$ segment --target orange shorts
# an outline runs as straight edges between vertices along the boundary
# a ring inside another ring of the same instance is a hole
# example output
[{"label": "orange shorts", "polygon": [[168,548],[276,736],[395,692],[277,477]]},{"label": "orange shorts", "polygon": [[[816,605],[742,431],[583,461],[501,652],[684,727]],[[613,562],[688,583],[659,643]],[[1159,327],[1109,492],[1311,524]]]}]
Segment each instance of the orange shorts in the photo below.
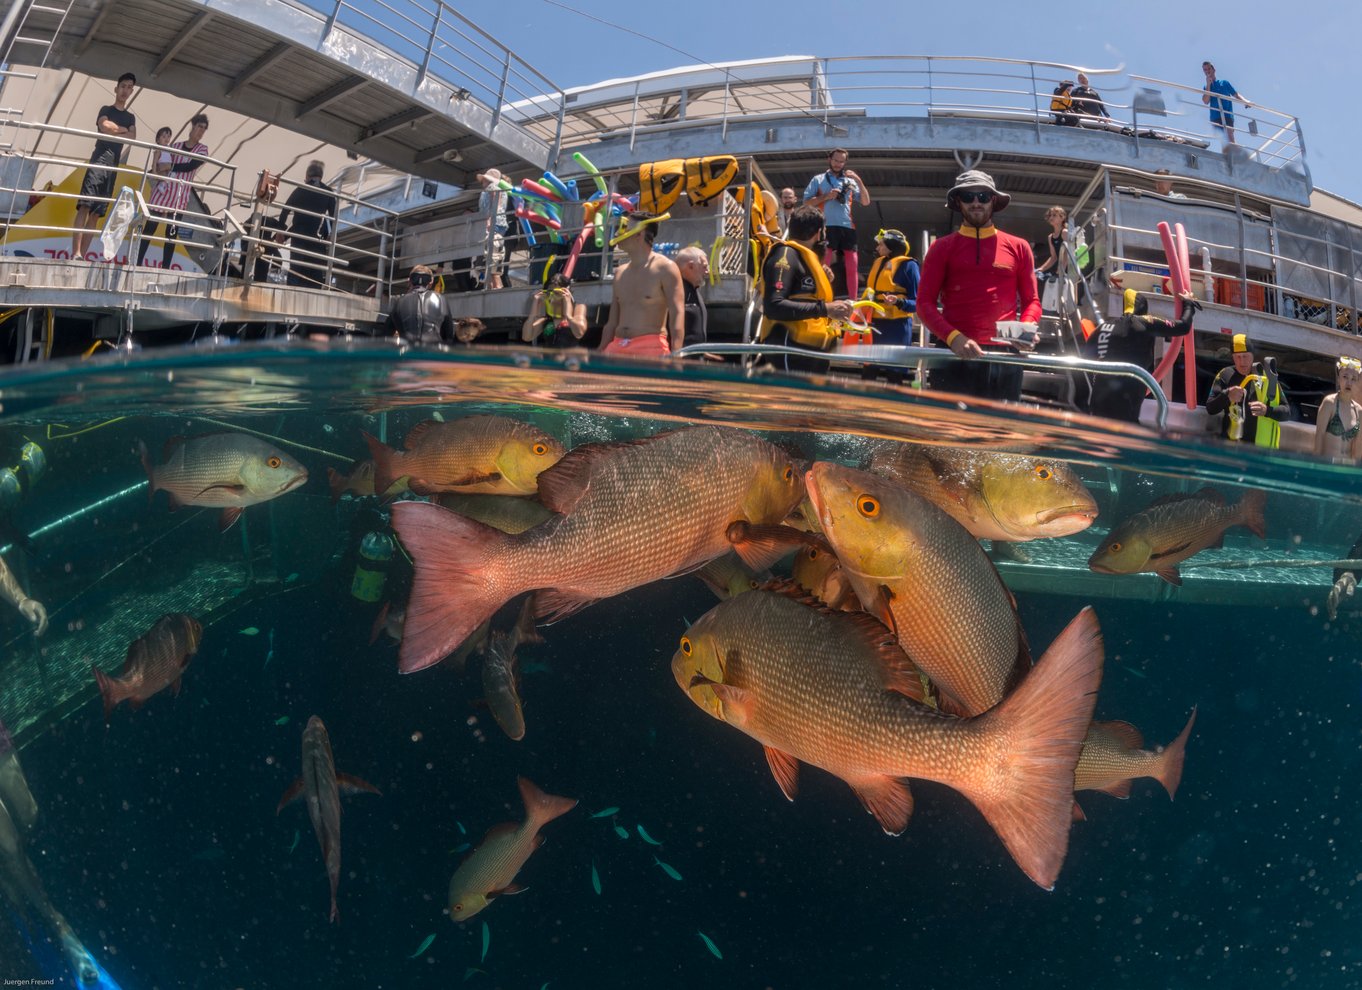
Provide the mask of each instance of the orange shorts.
[{"label": "orange shorts", "polygon": [[656,334],[648,334],[630,338],[615,338],[603,349],[603,353],[634,357],[670,357],[671,350],[667,334],[663,331]]}]

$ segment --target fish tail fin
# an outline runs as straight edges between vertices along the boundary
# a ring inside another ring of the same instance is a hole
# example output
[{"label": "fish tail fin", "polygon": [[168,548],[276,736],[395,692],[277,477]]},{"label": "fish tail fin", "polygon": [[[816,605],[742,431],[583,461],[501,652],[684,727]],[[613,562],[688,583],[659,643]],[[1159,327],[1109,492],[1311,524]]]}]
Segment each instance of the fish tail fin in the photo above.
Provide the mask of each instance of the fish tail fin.
[{"label": "fish tail fin", "polygon": [[402,501],[392,506],[392,525],[413,561],[414,573],[399,655],[399,670],[405,674],[436,664],[454,651],[513,595],[524,589],[500,589],[498,560],[515,538],[432,503]]},{"label": "fish tail fin", "polygon": [[339,913],[335,894],[331,894],[331,900],[329,918],[329,923],[339,923]]},{"label": "fish tail fin", "polygon": [[394,462],[400,453],[366,432],[361,430],[374,463],[374,492],[381,497],[385,495],[396,479],[394,475]]},{"label": "fish tail fin", "polygon": [[989,781],[968,795],[989,822],[1022,870],[1038,885],[1050,891],[1066,856],[1073,806],[1074,772],[1091,720],[1103,665],[1103,641],[1094,611],[1084,608],[1056,639],[1018,688],[993,710],[979,717],[995,746],[995,770]]},{"label": "fish tail fin", "polygon": [[112,711],[123,698],[117,681],[107,675],[96,666],[92,665],[92,669],[102,701],[105,721],[108,726]]},{"label": "fish tail fin", "polygon": [[346,485],[346,478],[332,467],[327,467],[327,476],[331,499],[333,504],[338,501]]},{"label": "fish tail fin", "polygon": [[144,442],[138,439],[138,450],[141,464],[147,475],[148,481],[148,500],[152,502],[157,486],[154,468],[151,462],[148,450]]},{"label": "fish tail fin", "polygon": [[1251,489],[1244,494],[1239,503],[1237,517],[1238,523],[1249,529],[1254,535],[1261,539],[1266,539],[1266,531],[1264,513],[1266,498],[1266,493],[1260,489]]},{"label": "fish tail fin", "polygon": [[1197,712],[1195,706],[1188,721],[1177,738],[1162,750],[1159,762],[1153,776],[1161,783],[1172,801],[1179,786],[1184,765],[1186,744],[1196,718]]},{"label": "fish tail fin", "polygon": [[579,802],[575,799],[547,794],[525,777],[518,777],[517,781],[527,815],[527,820],[535,823],[536,829],[573,809]]}]

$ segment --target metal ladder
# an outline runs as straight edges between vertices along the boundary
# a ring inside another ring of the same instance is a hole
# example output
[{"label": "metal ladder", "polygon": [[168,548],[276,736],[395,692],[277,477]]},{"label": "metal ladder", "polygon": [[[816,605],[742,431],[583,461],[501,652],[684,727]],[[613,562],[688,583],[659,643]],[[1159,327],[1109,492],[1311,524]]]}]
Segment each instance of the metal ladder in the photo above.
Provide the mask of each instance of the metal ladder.
[{"label": "metal ladder", "polygon": [[[15,79],[37,80],[37,71],[46,67],[75,0],[17,0],[0,21],[0,81]],[[13,152],[19,129],[4,128],[5,122],[23,118],[24,107],[0,106],[0,152]],[[18,58],[27,68],[21,71],[11,67]]]}]

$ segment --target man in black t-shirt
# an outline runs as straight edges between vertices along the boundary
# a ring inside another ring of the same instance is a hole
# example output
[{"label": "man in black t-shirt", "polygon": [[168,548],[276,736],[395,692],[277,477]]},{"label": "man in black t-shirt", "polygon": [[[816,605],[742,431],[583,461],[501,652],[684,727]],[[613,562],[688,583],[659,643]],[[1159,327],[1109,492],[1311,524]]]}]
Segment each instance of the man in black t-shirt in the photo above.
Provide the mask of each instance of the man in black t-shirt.
[{"label": "man in black t-shirt", "polygon": [[[100,219],[105,215],[116,184],[117,168],[122,158],[123,144],[102,139],[97,141],[83,180],[73,225],[72,259],[84,259]],[[135,115],[126,108],[136,85],[136,76],[125,72],[117,81],[114,104],[102,106],[97,117],[96,130],[102,135],[119,136],[136,140]]]}]

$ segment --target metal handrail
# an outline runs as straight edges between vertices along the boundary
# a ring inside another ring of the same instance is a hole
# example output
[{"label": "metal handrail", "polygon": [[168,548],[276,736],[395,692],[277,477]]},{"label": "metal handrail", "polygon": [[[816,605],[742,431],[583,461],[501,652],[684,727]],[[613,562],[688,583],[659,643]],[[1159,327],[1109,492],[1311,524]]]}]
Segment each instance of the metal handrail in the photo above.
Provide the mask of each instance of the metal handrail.
[{"label": "metal handrail", "polygon": [[[1035,370],[1074,371],[1137,379],[1147,387],[1157,404],[1156,424],[1161,431],[1166,428],[1169,406],[1167,396],[1149,371],[1137,365],[1121,362],[1098,361],[1074,356],[1023,355],[1006,352],[989,351],[978,357],[964,360],[945,348],[909,346],[879,345],[874,348],[873,363],[880,366],[911,367],[921,362],[927,366],[963,361],[1018,366]],[[725,355],[791,356],[824,360],[837,365],[866,365],[868,355],[840,351],[822,352],[783,345],[706,343],[691,345],[675,352],[674,356],[681,358],[708,354]]]}]

